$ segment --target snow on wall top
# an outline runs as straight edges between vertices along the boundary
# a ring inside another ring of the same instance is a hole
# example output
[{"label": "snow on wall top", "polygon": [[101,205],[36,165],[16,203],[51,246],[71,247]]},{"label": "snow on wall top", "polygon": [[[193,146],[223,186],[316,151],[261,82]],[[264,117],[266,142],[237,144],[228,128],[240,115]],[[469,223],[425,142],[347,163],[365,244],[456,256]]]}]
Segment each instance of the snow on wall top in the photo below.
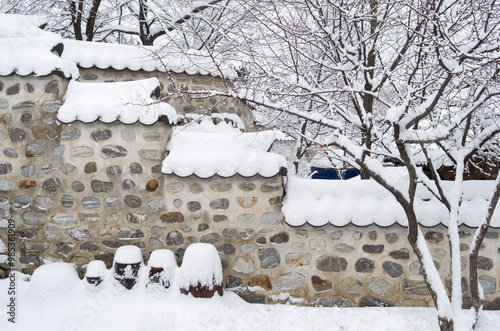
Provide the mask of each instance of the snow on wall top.
[{"label": "snow on wall top", "polygon": [[178,116],[174,108],[166,103],[158,102],[152,98],[152,92],[159,87],[159,81],[155,77],[143,80],[120,82],[96,83],[83,83],[72,80],[69,84],[67,91],[63,99],[64,103],[59,110],[57,117],[61,122],[68,123],[78,120],[87,123],[97,120],[108,123],[118,120],[126,124],[130,124],[139,121],[143,124],[149,125],[155,123],[161,115],[166,115],[172,125],[177,121]]},{"label": "snow on wall top", "polygon": [[33,74],[39,76],[49,75],[54,72],[60,72],[66,77],[79,78],[79,73],[75,64],[69,60],[60,58],[53,50],[58,44],[62,45],[62,37],[42,30],[38,27],[46,22],[44,18],[39,16],[28,16],[0,14],[0,76],[7,76],[13,74],[24,76]]},{"label": "snow on wall top", "polygon": [[[212,58],[201,53],[187,55],[185,54],[165,54],[158,46],[138,46],[91,42],[71,40],[64,40],[65,51],[61,57],[70,60],[79,66],[85,68],[89,68],[96,67],[100,69],[105,69],[112,68],[118,70],[128,69],[134,71],[143,70],[149,72],[153,71],[183,73],[191,75],[199,74],[203,75],[222,76],[230,78],[235,75],[233,70],[228,67],[216,67],[213,63]],[[156,54],[161,54],[161,62],[158,58]]]},{"label": "snow on wall top", "polygon": [[[282,209],[287,223],[292,226],[298,226],[308,223],[314,226],[322,226],[330,223],[335,226],[344,226],[351,223],[357,226],[366,226],[374,224],[383,227],[388,227],[396,223],[402,226],[407,226],[407,220],[402,207],[390,193],[373,180],[326,180],[289,178],[287,186],[287,194],[284,200]],[[481,218],[486,215],[489,198],[493,191],[494,185],[493,181],[465,181],[463,201],[460,211],[461,219],[461,224],[471,227],[476,227]],[[431,227],[441,224],[448,226],[448,210],[422,186],[418,188],[415,206],[420,224],[426,227]],[[500,213],[496,212],[492,218],[491,227],[500,228]]]},{"label": "snow on wall top", "polygon": [[274,141],[274,133],[270,131],[250,133],[242,133],[236,132],[224,133],[200,132],[185,130],[181,127],[176,127],[167,146],[169,153],[163,162],[162,172],[166,174],[173,174],[183,177],[194,175],[203,178],[209,178],[216,174],[223,177],[230,177],[236,174],[247,177],[258,174],[264,177],[271,177],[279,173],[280,167],[286,167],[286,159],[280,155],[267,152]]}]

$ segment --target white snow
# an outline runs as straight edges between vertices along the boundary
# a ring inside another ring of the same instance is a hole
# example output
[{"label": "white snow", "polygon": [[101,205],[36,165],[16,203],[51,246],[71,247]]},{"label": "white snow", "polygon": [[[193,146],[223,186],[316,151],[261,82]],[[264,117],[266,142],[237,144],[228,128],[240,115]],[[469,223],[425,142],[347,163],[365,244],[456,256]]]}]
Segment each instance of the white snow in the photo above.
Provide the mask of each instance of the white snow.
[{"label": "white snow", "polygon": [[107,270],[104,262],[100,260],[94,260],[89,263],[86,270],[86,277],[103,277]]},{"label": "white snow", "polygon": [[199,284],[202,286],[206,286],[210,289],[213,289],[213,285],[217,284],[221,285],[223,281],[222,268],[220,257],[216,249],[213,245],[204,243],[197,243],[189,245],[186,250],[183,259],[182,264],[179,270],[178,280],[180,288],[188,289],[190,285],[195,287]]},{"label": "white snow", "polygon": [[[227,113],[216,113],[208,115],[192,114],[188,114],[184,115],[184,116],[188,122],[182,129],[183,131],[213,133],[230,133],[239,134],[243,130],[245,130],[245,126],[243,122],[239,116],[235,114]],[[215,125],[215,121],[219,121],[219,123]]]},{"label": "white snow", "polygon": [[207,178],[216,174],[223,177],[230,177],[236,174],[248,177],[258,174],[264,177],[270,177],[276,175],[282,167],[286,167],[286,160],[283,156],[267,152],[274,141],[274,133],[269,131],[250,133],[213,133],[190,131],[176,126],[167,147],[169,153],[163,162],[162,172],[166,174],[175,174],[184,178],[193,174],[202,178]]},{"label": "white snow", "polygon": [[59,299],[69,294],[73,294],[80,281],[78,274],[72,264],[61,262],[54,262],[56,263],[45,264],[37,268],[32,277],[30,282],[29,293],[29,297],[36,301],[43,302]]},{"label": "white snow", "polygon": [[68,123],[78,120],[87,123],[97,120],[108,123],[118,120],[123,123],[130,124],[139,121],[143,124],[149,125],[155,123],[158,119],[160,115],[166,115],[171,123],[176,123],[178,116],[174,108],[168,104],[163,102],[158,102],[151,97],[151,93],[159,86],[159,82],[157,78],[150,78],[142,80],[123,82],[93,83],[83,83],[72,80],[69,84],[67,91],[64,97],[64,103],[59,110],[58,114],[58,118],[61,122]]},{"label": "white snow", "polygon": [[8,248],[7,250],[7,247],[1,238],[0,239],[0,253],[3,253],[7,252]]},{"label": "white snow", "polygon": [[124,264],[135,263],[139,263],[143,262],[143,260],[140,248],[136,246],[131,245],[127,245],[125,246],[119,247],[116,252],[114,258],[114,262],[116,262]]},{"label": "white snow", "polygon": [[[340,308],[298,307],[278,304],[274,305],[248,304],[233,293],[227,291],[223,297],[216,296],[210,299],[196,299],[189,296],[182,295],[177,291],[170,291],[150,293],[145,289],[138,291],[119,291],[111,287],[96,292],[85,286],[86,280],[76,281],[72,289],[68,287],[57,296],[50,296],[42,302],[33,299],[32,293],[40,290],[41,282],[29,283],[24,275],[16,273],[17,283],[16,309],[17,313],[15,324],[8,322],[8,315],[4,313],[0,321],[0,330],[35,330],[39,331],[70,330],[94,331],[115,330],[127,331],[132,330],[219,330],[223,331],[280,330],[294,331],[311,330],[378,331],[404,330],[409,331],[439,331],[435,308]],[[483,311],[477,331],[495,331],[500,323],[500,311]],[[7,295],[10,279],[0,280],[0,305],[5,308],[11,297]],[[46,267],[51,269],[57,264],[51,264]]]},{"label": "white snow", "polygon": [[[303,179],[290,177],[287,186],[287,192],[283,204],[283,212],[288,225],[297,226],[308,223],[314,226],[321,226],[330,223],[336,226],[344,226],[350,223],[359,226],[365,226],[373,224],[384,227],[390,226],[396,223],[403,226],[407,226],[407,220],[402,208],[393,196],[379,184],[372,180],[331,180]],[[460,208],[460,223],[472,227],[476,227],[487,212],[488,200],[495,184],[493,181],[465,181],[463,202]],[[416,212],[421,225],[431,227],[440,224],[448,225],[449,213],[445,206],[436,199],[424,188],[419,186],[415,203]],[[500,213],[495,213],[491,223],[492,227],[500,228]],[[452,183],[444,183],[445,187],[450,187]]]},{"label": "white snow", "polygon": [[52,33],[40,29],[40,25],[41,26],[47,23],[46,17],[41,16],[37,16],[6,14],[0,13],[0,38],[8,38],[31,37],[35,37],[53,35]]},{"label": "white snow", "polygon": [[[104,69],[113,68],[117,70],[128,69],[134,71],[143,70],[149,72],[154,71],[158,71],[162,72],[169,71],[177,73],[186,73],[192,76],[196,74],[217,76],[234,77],[234,70],[226,66],[218,67],[214,65],[211,57],[201,52],[191,54],[173,53],[165,53],[163,49],[158,46],[137,46],[92,42],[69,40],[64,40],[65,51],[63,53],[62,57],[71,61],[81,67],[86,68],[96,67],[100,69]],[[161,54],[161,62],[157,57]]]},{"label": "white snow", "polygon": [[151,267],[163,268],[163,272],[162,276],[165,281],[171,282],[171,280],[175,275],[178,270],[174,253],[170,250],[166,249],[157,249],[151,253],[147,266],[148,266],[148,275]]}]

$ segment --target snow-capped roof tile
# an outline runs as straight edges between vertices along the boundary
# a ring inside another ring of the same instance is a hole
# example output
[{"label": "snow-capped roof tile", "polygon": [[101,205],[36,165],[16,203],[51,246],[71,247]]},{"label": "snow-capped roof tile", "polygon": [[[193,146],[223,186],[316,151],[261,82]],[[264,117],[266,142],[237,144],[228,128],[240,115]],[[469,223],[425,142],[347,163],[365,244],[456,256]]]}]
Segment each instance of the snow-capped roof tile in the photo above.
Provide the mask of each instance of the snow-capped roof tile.
[{"label": "snow-capped roof tile", "polygon": [[155,123],[161,115],[166,115],[171,123],[176,123],[178,116],[174,108],[166,103],[158,102],[152,98],[153,91],[159,88],[159,81],[155,77],[143,80],[120,82],[96,83],[83,83],[72,80],[69,84],[67,91],[63,99],[64,103],[59,110],[57,118],[62,122],[69,123],[77,120],[88,123],[97,120],[108,123],[118,120],[123,123],[130,124],[138,121],[147,125]]},{"label": "snow-capped roof tile", "polygon": [[63,59],[58,56],[62,50],[62,38],[55,34],[40,29],[39,27],[47,22],[44,17],[38,16],[31,16],[0,14],[0,76],[7,76],[13,74],[24,76],[33,74],[39,76],[49,75],[55,72],[61,73],[66,77],[71,77],[75,78],[79,77],[79,72],[75,64],[67,59]]},{"label": "snow-capped roof tile", "polygon": [[[154,71],[158,71],[162,72],[169,71],[177,73],[186,73],[192,75],[199,74],[203,75],[222,76],[230,78],[235,75],[233,70],[228,67],[218,67],[213,64],[212,58],[200,52],[191,54],[174,54],[170,53],[166,54],[163,49],[157,46],[137,46],[70,40],[64,40],[65,50],[62,57],[74,62],[79,66],[85,68],[90,68],[95,67],[101,69],[113,68],[117,70],[128,69],[134,71],[143,70],[149,72]],[[158,54],[162,55],[160,62]]]},{"label": "snow-capped roof tile", "polygon": [[173,174],[183,177],[194,175],[203,178],[207,178],[217,175],[224,177],[230,177],[236,174],[246,177],[250,177],[258,174],[264,177],[271,177],[279,173],[281,167],[286,167],[286,161],[283,156],[267,152],[274,141],[274,133],[270,131],[250,133],[218,133],[194,132],[185,130],[181,127],[176,127],[167,146],[169,153],[163,162],[162,172],[166,174]]},{"label": "snow-capped roof tile", "polygon": [[[284,199],[282,211],[285,215],[286,223],[292,226],[299,226],[307,223],[314,226],[322,226],[330,223],[335,226],[344,226],[350,224],[358,226],[366,226],[374,224],[382,227],[386,227],[396,224],[407,227],[407,219],[403,209],[390,193],[373,180],[328,180],[289,178],[287,185],[287,194]],[[491,195],[494,188],[494,181],[465,181],[463,201],[460,211],[461,224],[471,227],[477,227],[478,222],[486,215],[489,195]],[[448,210],[423,187],[419,187],[415,204],[417,216],[422,226],[431,227],[441,224],[448,226]],[[492,218],[491,227],[500,228],[500,213],[496,212]]]}]

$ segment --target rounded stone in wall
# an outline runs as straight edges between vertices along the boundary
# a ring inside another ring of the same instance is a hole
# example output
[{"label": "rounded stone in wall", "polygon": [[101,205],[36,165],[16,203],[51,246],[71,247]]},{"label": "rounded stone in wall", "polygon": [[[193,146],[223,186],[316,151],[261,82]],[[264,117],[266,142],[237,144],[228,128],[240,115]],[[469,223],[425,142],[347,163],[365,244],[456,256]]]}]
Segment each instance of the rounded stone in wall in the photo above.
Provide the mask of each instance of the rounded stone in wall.
[{"label": "rounded stone in wall", "polygon": [[237,219],[239,223],[240,222],[249,224],[254,222],[256,218],[256,215],[254,214],[240,214]]},{"label": "rounded stone in wall", "polygon": [[299,273],[295,272],[290,272],[283,275],[278,278],[278,287],[282,290],[290,290],[305,287],[305,280],[306,280],[305,276]]},{"label": "rounded stone in wall", "polygon": [[53,100],[55,101],[47,100],[49,101],[44,101],[41,106],[41,109],[43,112],[54,113],[58,112],[62,104],[62,101],[58,100]]},{"label": "rounded stone in wall", "polygon": [[62,232],[61,228],[54,226],[50,226],[46,228],[44,233],[46,238],[49,240],[51,240],[61,236]]},{"label": "rounded stone in wall", "polygon": [[220,222],[224,222],[228,220],[228,217],[225,215],[213,215],[213,221],[217,223]]},{"label": "rounded stone in wall", "polygon": [[209,225],[205,223],[200,223],[198,226],[198,232],[202,232],[208,229],[209,227]]},{"label": "rounded stone in wall", "polygon": [[242,244],[240,248],[241,252],[244,254],[252,254],[254,251],[254,246],[250,244]]},{"label": "rounded stone in wall", "polygon": [[13,170],[11,163],[7,162],[0,162],[0,175],[5,175],[9,173]]},{"label": "rounded stone in wall", "polygon": [[135,187],[135,182],[130,179],[125,179],[122,183],[122,190],[128,190]]},{"label": "rounded stone in wall", "polygon": [[104,141],[111,138],[112,137],[112,133],[111,130],[107,129],[103,129],[99,128],[91,132],[90,136],[93,141],[99,142]]},{"label": "rounded stone in wall", "polygon": [[4,179],[0,180],[0,191],[6,191],[4,192],[11,191],[13,187],[13,183],[9,180]]},{"label": "rounded stone in wall", "polygon": [[239,189],[247,192],[255,190],[256,187],[255,184],[251,183],[239,183],[238,186]]},{"label": "rounded stone in wall", "polygon": [[3,154],[7,157],[12,158],[16,158],[20,155],[18,153],[15,149],[9,148],[7,148],[3,150]]},{"label": "rounded stone in wall", "polygon": [[50,197],[42,196],[37,196],[36,200],[36,204],[39,210],[48,210],[54,207],[54,202]]},{"label": "rounded stone in wall", "polygon": [[19,93],[20,89],[20,84],[17,83],[17,84],[12,85],[7,88],[5,93],[7,94],[5,95],[14,95]]},{"label": "rounded stone in wall", "polygon": [[27,229],[19,231],[18,235],[19,239],[30,239],[34,238],[37,235],[38,231],[37,229]]},{"label": "rounded stone in wall", "polygon": [[153,132],[144,132],[143,135],[143,139],[149,141],[160,141],[162,137],[162,136],[161,132],[156,132],[157,131]]},{"label": "rounded stone in wall", "polygon": [[345,258],[332,255],[324,255],[322,256],[316,260],[316,267],[318,270],[325,271],[329,271],[338,272],[345,271],[347,267],[347,262]]},{"label": "rounded stone in wall", "polygon": [[149,200],[147,204],[149,208],[153,211],[157,211],[163,208],[163,204],[162,200]]},{"label": "rounded stone in wall", "polygon": [[384,245],[363,245],[362,248],[364,252],[374,254],[380,254],[384,249]]},{"label": "rounded stone in wall", "polygon": [[409,251],[407,248],[403,248],[398,250],[390,252],[389,255],[391,257],[395,259],[402,260],[407,260],[410,258]]},{"label": "rounded stone in wall", "polygon": [[53,148],[53,155],[56,157],[62,156],[64,152],[65,148],[63,145],[58,145]]},{"label": "rounded stone in wall", "polygon": [[76,228],[78,229],[71,229],[67,231],[68,233],[74,240],[79,241],[85,240],[91,236],[91,232],[87,229],[82,229]]},{"label": "rounded stone in wall", "polygon": [[338,252],[342,252],[346,253],[354,251],[355,248],[354,247],[344,243],[341,243],[334,246],[333,246],[332,250]]},{"label": "rounded stone in wall", "polygon": [[134,174],[139,174],[143,173],[143,168],[141,164],[134,162],[130,164],[129,168],[131,173]]},{"label": "rounded stone in wall", "polygon": [[236,200],[239,206],[243,208],[250,208],[256,205],[258,201],[258,198],[256,197],[237,197]]},{"label": "rounded stone in wall", "polygon": [[359,307],[394,307],[394,304],[390,302],[374,297],[362,297],[359,303]]},{"label": "rounded stone in wall", "polygon": [[212,233],[205,235],[200,238],[200,242],[205,243],[214,244],[220,241],[220,235],[216,233]]},{"label": "rounded stone in wall", "polygon": [[115,166],[110,166],[106,168],[106,174],[111,175],[118,175],[122,174],[123,170],[122,166],[118,165],[113,165]]},{"label": "rounded stone in wall", "polygon": [[36,157],[45,154],[45,148],[42,146],[35,144],[29,144],[26,149],[25,155],[28,157]]},{"label": "rounded stone in wall", "polygon": [[285,262],[287,265],[292,267],[297,266],[301,266],[308,265],[310,264],[312,259],[311,254],[307,253],[306,254],[300,253],[288,253],[285,258]]},{"label": "rounded stone in wall", "polygon": [[21,180],[18,184],[19,187],[23,189],[28,189],[33,188],[37,186],[37,182],[33,180]]},{"label": "rounded stone in wall", "polygon": [[82,182],[78,181],[73,181],[71,185],[72,189],[76,192],[81,192],[85,190],[85,186]]},{"label": "rounded stone in wall", "polygon": [[220,254],[227,255],[231,255],[235,253],[235,249],[233,245],[227,244],[223,244],[217,248],[217,250]]},{"label": "rounded stone in wall", "polygon": [[174,231],[169,232],[166,238],[166,244],[169,246],[175,245],[179,245],[183,244],[184,240],[183,235],[178,231],[174,230]]},{"label": "rounded stone in wall", "polygon": [[349,277],[347,277],[341,281],[341,285],[344,291],[348,292],[349,293],[359,293],[365,290],[364,286],[359,280]]},{"label": "rounded stone in wall", "polygon": [[260,249],[258,255],[261,265],[262,268],[271,268],[279,265],[280,263],[280,256],[277,250],[273,248],[268,248],[266,249]]},{"label": "rounded stone in wall", "polygon": [[85,158],[90,157],[94,155],[94,151],[91,147],[87,146],[76,146],[78,147],[74,147],[70,150],[70,154],[72,157],[81,158]]},{"label": "rounded stone in wall", "polygon": [[118,145],[106,145],[108,146],[104,146],[101,150],[101,157],[105,159],[112,158],[118,158],[127,156],[127,149],[122,146]]},{"label": "rounded stone in wall", "polygon": [[290,238],[288,233],[286,232],[281,232],[272,236],[271,236],[269,240],[271,244],[281,244],[289,242],[289,240]]},{"label": "rounded stone in wall", "polygon": [[234,271],[239,273],[248,274],[254,272],[255,268],[253,259],[252,259],[248,257],[239,257],[236,261],[232,269]]},{"label": "rounded stone in wall", "polygon": [[9,103],[7,99],[1,98],[0,99],[0,109],[5,109],[9,107]]},{"label": "rounded stone in wall", "polygon": [[11,113],[7,113],[3,114],[0,114],[0,124],[10,124],[10,121],[11,123],[13,117]]},{"label": "rounded stone in wall", "polygon": [[184,189],[184,185],[181,183],[171,183],[166,185],[166,191],[170,193],[177,193]]},{"label": "rounded stone in wall", "polygon": [[309,241],[309,245],[313,250],[318,251],[323,250],[326,246],[326,242],[322,239],[312,239]]},{"label": "rounded stone in wall", "polygon": [[136,139],[136,135],[134,130],[127,128],[126,128],[121,131],[121,136],[124,140],[129,141],[133,141]]},{"label": "rounded stone in wall", "polygon": [[97,251],[101,248],[100,247],[97,242],[93,241],[89,241],[80,245],[80,249],[84,250],[93,251]]},{"label": "rounded stone in wall", "polygon": [[225,238],[229,240],[235,239],[237,236],[237,229],[235,228],[227,228],[223,229],[222,233],[224,237]]},{"label": "rounded stone in wall", "polygon": [[126,195],[124,199],[125,204],[130,207],[133,208],[139,208],[142,204],[142,199],[139,197],[135,195]]},{"label": "rounded stone in wall", "polygon": [[173,205],[177,208],[180,208],[182,206],[183,202],[181,199],[176,199],[173,201]]},{"label": "rounded stone in wall", "polygon": [[164,223],[168,223],[171,224],[176,223],[180,223],[184,222],[184,215],[180,212],[171,212],[163,214],[160,216],[160,220]]},{"label": "rounded stone in wall", "polygon": [[493,277],[485,275],[483,275],[478,278],[479,282],[480,283],[483,290],[484,294],[491,294],[495,292],[496,288],[496,279]]},{"label": "rounded stone in wall", "polygon": [[24,90],[29,93],[33,93],[35,91],[35,87],[30,83],[25,83],[24,86]]},{"label": "rounded stone in wall", "polygon": [[100,201],[98,198],[90,196],[86,197],[85,196],[82,200],[82,203],[84,207],[85,208],[90,209],[94,209],[100,207]]},{"label": "rounded stone in wall", "polygon": [[440,232],[432,231],[427,231],[424,236],[426,241],[427,241],[430,243],[438,243],[444,240],[444,234]]},{"label": "rounded stone in wall", "polygon": [[240,235],[243,240],[247,240],[253,237],[254,235],[254,230],[250,228],[248,228],[241,231]]},{"label": "rounded stone in wall", "polygon": [[26,112],[22,114],[20,118],[21,122],[26,123],[31,121],[33,117],[33,116],[30,112]]},{"label": "rounded stone in wall", "polygon": [[283,187],[282,186],[281,182],[270,182],[263,184],[261,187],[261,191],[264,192],[274,192],[279,190]]},{"label": "rounded stone in wall", "polygon": [[225,192],[231,190],[232,186],[232,184],[230,183],[224,182],[220,181],[222,182],[217,182],[211,185],[210,186],[211,189],[216,192]]},{"label": "rounded stone in wall", "polygon": [[54,193],[58,191],[61,187],[61,183],[59,179],[57,177],[53,177],[46,180],[42,183],[42,187],[46,192],[50,193]]},{"label": "rounded stone in wall", "polygon": [[357,260],[355,264],[355,268],[356,272],[363,273],[372,273],[375,269],[375,263],[373,260],[366,258],[361,258]]},{"label": "rounded stone in wall", "polygon": [[337,230],[339,231],[334,231],[334,232],[330,234],[330,239],[333,241],[339,240],[343,235],[343,231]]},{"label": "rounded stone in wall", "polygon": [[62,173],[65,175],[70,175],[72,176],[77,174],[78,172],[78,168],[75,166],[71,164],[67,163],[63,163],[62,168]]},{"label": "rounded stone in wall", "polygon": [[383,270],[393,278],[396,278],[402,275],[403,273],[403,267],[399,264],[395,263],[391,261],[387,261],[382,264]]},{"label": "rounded stone in wall", "polygon": [[114,187],[114,183],[112,182],[106,182],[98,180],[92,180],[91,185],[92,190],[96,193],[108,193],[112,191]]},{"label": "rounded stone in wall", "polygon": [[490,258],[488,258],[483,256],[479,256],[477,260],[477,265],[478,269],[483,270],[489,271],[490,270],[493,268],[493,260]]},{"label": "rounded stone in wall", "polygon": [[159,184],[158,180],[154,179],[150,179],[146,184],[145,190],[148,192],[155,192],[157,189],[159,185]]},{"label": "rounded stone in wall", "polygon": [[311,283],[316,293],[323,293],[329,291],[334,288],[333,287],[333,283],[329,280],[316,275],[311,276]]},{"label": "rounded stone in wall", "polygon": [[386,241],[390,244],[392,244],[398,241],[399,240],[399,236],[395,233],[386,233],[385,235]]},{"label": "rounded stone in wall", "polygon": [[97,166],[96,162],[93,161],[91,162],[86,163],[85,168],[84,166],[84,171],[86,174],[93,173],[97,172]]},{"label": "rounded stone in wall", "polygon": [[63,130],[62,129],[60,136],[61,140],[65,141],[74,140],[78,139],[81,135],[81,131],[79,129],[75,128],[68,128]]},{"label": "rounded stone in wall", "polygon": [[187,203],[187,207],[190,212],[194,212],[200,210],[201,208],[201,204],[197,201],[191,201]]},{"label": "rounded stone in wall", "polygon": [[68,194],[66,194],[61,197],[61,202],[64,208],[70,208],[74,206],[74,200],[72,196]]},{"label": "rounded stone in wall", "polygon": [[385,296],[388,292],[392,290],[393,286],[388,282],[380,278],[375,277],[369,280],[369,287],[372,292],[377,295],[381,296]]}]

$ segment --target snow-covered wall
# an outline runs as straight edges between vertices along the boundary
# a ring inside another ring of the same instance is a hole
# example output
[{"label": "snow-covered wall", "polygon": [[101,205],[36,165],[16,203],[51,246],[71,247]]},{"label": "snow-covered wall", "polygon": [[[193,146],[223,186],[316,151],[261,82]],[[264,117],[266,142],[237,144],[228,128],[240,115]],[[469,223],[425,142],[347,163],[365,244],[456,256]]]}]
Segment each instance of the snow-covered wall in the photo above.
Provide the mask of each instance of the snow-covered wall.
[{"label": "snow-covered wall", "polygon": [[[128,243],[138,246],[147,260],[151,251],[160,248],[172,249],[180,263],[185,250],[191,243],[200,242],[214,244],[222,259],[225,288],[236,291],[248,301],[265,303],[286,302],[308,305],[368,306],[372,305],[428,306],[433,304],[426,290],[416,257],[406,239],[406,228],[394,223],[386,228],[375,226],[359,227],[352,224],[341,227],[328,224],[317,228],[307,224],[295,227],[286,224],[281,209],[285,190],[282,176],[263,177],[258,175],[248,178],[240,176],[200,178],[192,175],[184,178],[160,173],[172,131],[171,126],[163,123],[151,125],[95,122],[86,124],[76,121],[70,124],[58,123],[56,117],[69,81],[56,75],[37,77],[12,75],[0,78],[0,225],[4,228],[8,219],[15,219],[18,245],[17,268],[28,274],[44,263],[61,260],[74,263],[82,275],[88,263],[95,259],[104,260],[110,266],[117,248]],[[497,284],[500,279],[499,231],[494,229],[488,234],[480,254],[480,279],[490,308],[500,308],[500,292]],[[223,112],[234,112],[242,117],[246,125],[251,125],[251,116],[247,109],[235,100],[229,101],[181,97],[170,101],[178,112],[191,112],[200,108]],[[445,228],[441,225],[423,230],[443,279],[449,278],[449,258]],[[155,74],[92,68],[80,70],[80,81],[121,81],[148,78]],[[176,74],[178,80],[193,89],[222,84],[216,77]],[[462,226],[461,234],[463,262],[464,290],[468,291],[467,268],[469,246],[473,230]],[[169,88],[167,74],[158,73],[163,89]],[[2,227],[0,235],[4,243],[8,241]],[[0,263],[0,270],[6,270],[6,265]]]}]

